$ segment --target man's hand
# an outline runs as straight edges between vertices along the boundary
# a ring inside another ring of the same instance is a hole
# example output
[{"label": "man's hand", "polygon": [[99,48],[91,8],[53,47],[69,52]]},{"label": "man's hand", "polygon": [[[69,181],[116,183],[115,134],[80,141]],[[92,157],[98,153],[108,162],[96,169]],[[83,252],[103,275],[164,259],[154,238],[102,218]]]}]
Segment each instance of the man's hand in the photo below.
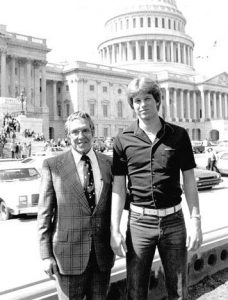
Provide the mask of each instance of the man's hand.
[{"label": "man's hand", "polygon": [[114,253],[115,254],[121,257],[125,257],[125,255],[127,251],[127,249],[124,237],[122,235],[120,232],[116,232],[111,234],[111,246]]},{"label": "man's hand", "polygon": [[201,245],[203,240],[202,235],[201,224],[201,220],[193,217],[190,220],[188,231],[187,242],[186,240],[186,245],[189,251],[196,251]]},{"label": "man's hand", "polygon": [[57,276],[58,275],[58,271],[56,262],[54,258],[52,257],[48,258],[47,258],[42,261],[43,265],[44,272],[51,278],[49,279],[55,279],[54,276],[55,275]]}]

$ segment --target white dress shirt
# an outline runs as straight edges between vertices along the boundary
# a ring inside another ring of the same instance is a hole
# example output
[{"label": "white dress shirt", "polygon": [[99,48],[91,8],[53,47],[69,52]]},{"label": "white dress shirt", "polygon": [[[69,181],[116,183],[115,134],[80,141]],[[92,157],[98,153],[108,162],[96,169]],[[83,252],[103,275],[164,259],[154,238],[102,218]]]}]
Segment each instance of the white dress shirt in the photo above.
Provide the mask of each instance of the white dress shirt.
[{"label": "white dress shirt", "polygon": [[[86,154],[90,159],[93,172],[94,181],[95,187],[95,196],[96,204],[98,203],[101,191],[103,181],[102,180],[101,174],[97,158],[93,150],[91,148],[90,151]],[[83,168],[84,162],[81,160],[82,154],[81,154],[72,148],[72,152],[75,162],[76,167],[79,175],[80,180],[82,184],[83,187],[84,185],[84,177]]]}]

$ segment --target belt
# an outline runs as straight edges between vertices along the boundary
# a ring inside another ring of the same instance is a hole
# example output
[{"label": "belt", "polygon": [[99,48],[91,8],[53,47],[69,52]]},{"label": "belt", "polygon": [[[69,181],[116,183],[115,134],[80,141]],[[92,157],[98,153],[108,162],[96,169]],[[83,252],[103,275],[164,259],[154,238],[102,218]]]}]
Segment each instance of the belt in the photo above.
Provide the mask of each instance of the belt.
[{"label": "belt", "polygon": [[181,208],[181,204],[175,205],[177,206],[161,209],[155,209],[145,208],[133,205],[132,203],[130,206],[130,210],[134,212],[139,213],[145,215],[152,215],[160,217],[164,217],[168,215],[172,214],[180,210]]}]

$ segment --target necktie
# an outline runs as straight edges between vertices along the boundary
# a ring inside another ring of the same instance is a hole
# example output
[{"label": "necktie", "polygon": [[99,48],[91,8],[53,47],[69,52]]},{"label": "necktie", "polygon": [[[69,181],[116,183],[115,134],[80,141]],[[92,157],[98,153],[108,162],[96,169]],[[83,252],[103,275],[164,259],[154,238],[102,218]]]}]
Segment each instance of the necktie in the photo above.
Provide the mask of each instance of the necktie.
[{"label": "necktie", "polygon": [[82,155],[81,159],[84,163],[83,172],[84,170],[84,191],[88,202],[91,209],[91,211],[93,211],[95,207],[95,189],[93,173],[91,164],[90,159],[87,155]]}]

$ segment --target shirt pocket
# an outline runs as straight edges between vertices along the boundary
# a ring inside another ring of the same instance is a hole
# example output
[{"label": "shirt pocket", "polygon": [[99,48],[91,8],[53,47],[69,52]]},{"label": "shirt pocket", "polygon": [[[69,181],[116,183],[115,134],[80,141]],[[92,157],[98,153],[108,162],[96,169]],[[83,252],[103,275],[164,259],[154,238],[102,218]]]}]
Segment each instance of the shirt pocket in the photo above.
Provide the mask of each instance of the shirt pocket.
[{"label": "shirt pocket", "polygon": [[163,167],[168,169],[173,168],[176,166],[176,158],[175,160],[176,154],[176,149],[168,147],[166,148],[164,148],[162,155],[162,165]]}]

